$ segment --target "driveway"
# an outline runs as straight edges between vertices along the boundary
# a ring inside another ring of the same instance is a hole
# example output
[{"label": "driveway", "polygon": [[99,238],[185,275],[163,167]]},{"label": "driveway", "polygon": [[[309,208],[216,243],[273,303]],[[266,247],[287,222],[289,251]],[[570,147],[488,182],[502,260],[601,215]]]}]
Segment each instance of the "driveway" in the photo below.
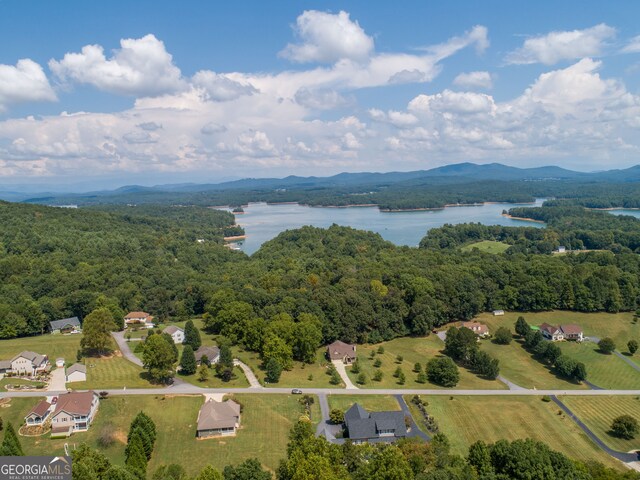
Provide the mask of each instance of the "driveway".
[{"label": "driveway", "polygon": [[62,391],[66,389],[66,383],[65,368],[57,368],[52,371],[49,383],[46,391]]},{"label": "driveway", "polygon": [[430,441],[431,437],[426,433],[419,428],[407,404],[404,399],[403,395],[394,395],[397,401],[401,408],[401,409],[405,416],[409,418],[411,423],[410,427],[410,431],[407,436],[407,437],[411,438],[416,437],[420,438],[425,441]]},{"label": "driveway", "polygon": [[260,383],[256,376],[249,366],[237,359],[233,359],[234,365],[239,366],[243,371],[250,385],[250,388],[264,388]]},{"label": "driveway", "polygon": [[358,389],[358,387],[353,384],[348,376],[344,363],[340,360],[331,360],[346,386],[346,389]]},{"label": "driveway", "polygon": [[143,363],[131,350],[128,343],[124,336],[126,332],[122,331],[120,332],[112,332],[112,335],[116,342],[124,358],[125,358],[136,365],[143,367]]}]

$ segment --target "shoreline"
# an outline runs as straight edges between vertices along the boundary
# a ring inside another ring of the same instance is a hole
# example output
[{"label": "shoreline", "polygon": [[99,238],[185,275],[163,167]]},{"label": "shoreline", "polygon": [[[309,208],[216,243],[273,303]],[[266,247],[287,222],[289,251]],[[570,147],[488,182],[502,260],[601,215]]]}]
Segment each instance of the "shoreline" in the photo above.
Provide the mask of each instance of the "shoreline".
[{"label": "shoreline", "polygon": [[531,222],[544,224],[546,222],[539,220],[533,219],[525,217],[515,217],[508,214],[502,214],[502,216],[513,220],[517,220]]},{"label": "shoreline", "polygon": [[231,236],[227,237],[223,237],[223,240],[226,242],[233,242],[239,240],[243,240],[247,238],[247,237],[246,233],[245,235]]}]

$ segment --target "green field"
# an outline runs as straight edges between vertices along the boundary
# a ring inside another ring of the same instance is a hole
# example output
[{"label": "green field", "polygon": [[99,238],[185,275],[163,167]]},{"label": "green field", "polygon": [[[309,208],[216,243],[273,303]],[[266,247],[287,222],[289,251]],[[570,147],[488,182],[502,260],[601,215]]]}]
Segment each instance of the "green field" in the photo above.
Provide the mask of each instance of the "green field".
[{"label": "green field", "polygon": [[344,384],[334,385],[330,384],[330,377],[327,373],[326,347],[319,348],[316,355],[316,360],[313,364],[309,364],[298,362],[294,362],[293,369],[289,371],[283,370],[280,380],[277,384],[265,384],[264,378],[265,374],[262,368],[262,362],[258,353],[244,350],[238,347],[233,347],[233,352],[234,356],[249,366],[253,371],[260,382],[266,386],[293,388],[303,388],[307,387],[326,388],[344,388]]},{"label": "green field", "polygon": [[78,390],[89,389],[106,389],[133,388],[152,388],[157,386],[152,384],[144,377],[145,373],[142,368],[121,357],[113,356],[114,357],[96,358],[85,358],[84,362],[87,367],[87,381],[68,383],[66,387]]},{"label": "green field", "polygon": [[[602,313],[589,314],[575,312],[554,311],[550,312],[528,313],[506,312],[504,316],[497,316],[487,313],[478,316],[477,320],[487,324],[492,332],[501,326],[508,327],[513,333],[515,321],[521,314],[530,325],[539,325],[545,322],[553,324],[574,323],[582,326],[586,336],[591,335],[601,337],[608,335],[612,337],[622,351],[626,350],[626,342],[632,338],[640,339],[640,326],[633,323],[633,315],[629,313],[610,314]],[[483,348],[500,360],[501,374],[518,385],[529,388],[550,388],[554,389],[575,388],[585,388],[556,376],[550,369],[533,358],[521,345],[518,340],[514,340],[510,345],[504,346],[483,341]],[[561,342],[560,346],[565,354],[585,363],[589,381],[603,388],[634,389],[640,388],[640,374],[615,355],[605,355],[598,353],[596,344],[589,342]],[[640,355],[631,358],[640,363]]]},{"label": "green field", "polygon": [[[129,424],[136,413],[142,410],[149,414],[156,423],[158,434],[157,444],[149,465],[149,478],[160,464],[177,463],[183,465],[191,477],[208,463],[221,470],[225,465],[240,463],[246,459],[256,457],[268,468],[275,469],[280,459],[285,456],[289,430],[302,413],[299,397],[290,395],[235,395],[236,399],[243,405],[241,427],[236,437],[227,437],[220,439],[197,440],[195,436],[198,411],[204,400],[203,396],[150,396],[112,397],[102,401],[95,422],[88,432],[75,434],[68,439],[52,440],[47,436],[34,438],[20,437],[23,448],[28,455],[60,455],[64,453],[64,442],[71,446],[85,442],[96,449],[98,436],[104,428],[112,429],[117,440],[113,446],[99,449],[114,462],[122,464],[124,460],[124,448]],[[16,426],[22,423],[24,415],[38,402],[37,398],[13,398],[9,408],[0,408],[0,414],[5,422],[12,421]],[[320,419],[319,407],[316,400],[312,410],[312,415],[316,421]]]},{"label": "green field", "polygon": [[339,409],[345,412],[355,403],[359,403],[361,406],[369,411],[397,411],[401,409],[396,399],[390,395],[330,395],[328,398],[328,402],[331,409]]},{"label": "green field", "polygon": [[640,398],[628,396],[589,397],[567,396],[561,399],[573,412],[583,422],[603,441],[611,448],[623,452],[640,449],[640,435],[632,440],[625,440],[614,436],[609,433],[612,420],[620,415],[629,414],[640,421]]},{"label": "green field", "polygon": [[[374,345],[357,345],[357,352],[360,365],[367,378],[367,383],[359,388],[443,388],[430,383],[422,384],[417,382],[417,373],[413,373],[414,363],[421,363],[423,370],[427,361],[435,356],[441,355],[440,351],[445,347],[443,343],[435,334],[427,337],[408,337],[400,338]],[[485,380],[463,368],[460,368],[460,381],[455,388],[468,389],[506,389],[505,385],[498,381]],[[382,362],[383,380],[378,382],[372,380],[374,374],[377,369],[373,364],[379,358]],[[397,380],[393,375],[399,365],[406,377],[405,385],[398,385]],[[384,349],[384,353],[375,355],[374,359],[370,359],[370,351],[377,351],[381,345]],[[347,367],[347,371],[350,378],[355,385],[358,375],[351,372],[351,367]],[[403,362],[397,363],[397,355],[403,356]]]},{"label": "green field", "polygon": [[502,242],[486,240],[465,245],[461,249],[463,252],[472,251],[473,249],[477,249],[484,252],[493,254],[497,254],[504,253],[511,245]]},{"label": "green field", "polygon": [[77,352],[80,347],[81,334],[65,335],[47,335],[0,340],[0,360],[9,360],[22,351],[33,351],[37,353],[46,354],[54,366],[56,358],[62,357],[67,362],[73,363],[77,356]]},{"label": "green field", "polygon": [[[576,459],[584,461],[595,460],[612,467],[620,469],[620,463],[598,448],[580,429],[571,419],[564,415],[558,415],[558,406],[551,402],[543,402],[540,397],[473,397],[457,396],[452,398],[440,396],[427,397],[423,395],[422,399],[428,401],[427,411],[436,418],[441,432],[446,434],[450,441],[454,453],[465,454],[471,444],[478,440],[493,442],[503,438],[509,440],[531,438],[547,443],[550,447]],[[411,401],[408,395],[406,401]]]},{"label": "green field", "polygon": [[231,380],[228,382],[224,382],[215,375],[215,369],[210,367],[208,380],[204,382],[200,382],[198,379],[198,373],[186,376],[179,374],[175,377],[199,387],[206,388],[242,388],[249,387],[249,383],[240,367],[234,367],[234,371],[236,378]]}]

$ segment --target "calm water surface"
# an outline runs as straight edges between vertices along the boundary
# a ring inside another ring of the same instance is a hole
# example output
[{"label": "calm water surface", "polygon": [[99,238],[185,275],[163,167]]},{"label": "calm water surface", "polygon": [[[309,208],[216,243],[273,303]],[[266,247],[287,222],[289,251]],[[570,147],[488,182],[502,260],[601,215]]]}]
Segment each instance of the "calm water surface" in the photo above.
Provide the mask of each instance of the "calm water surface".
[{"label": "calm water surface", "polygon": [[[248,239],[238,243],[246,254],[251,254],[258,250],[263,243],[275,237],[283,231],[308,225],[325,228],[335,224],[378,233],[385,239],[397,245],[416,246],[429,229],[448,224],[476,222],[488,225],[523,226],[541,227],[538,223],[510,219],[502,216],[502,211],[519,206],[534,206],[530,204],[486,204],[479,206],[448,207],[440,210],[405,212],[380,212],[377,207],[357,207],[341,208],[311,207],[294,204],[268,205],[264,203],[254,203],[244,208],[245,213],[236,216],[237,221],[245,230]],[[543,199],[536,201],[535,206],[541,206]]]}]

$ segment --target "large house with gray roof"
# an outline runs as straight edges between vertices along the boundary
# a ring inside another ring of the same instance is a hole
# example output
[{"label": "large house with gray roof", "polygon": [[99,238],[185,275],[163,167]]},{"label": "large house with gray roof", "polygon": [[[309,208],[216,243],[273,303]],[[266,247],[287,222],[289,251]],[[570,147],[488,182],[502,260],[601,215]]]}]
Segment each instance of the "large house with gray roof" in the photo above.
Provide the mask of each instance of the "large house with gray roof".
[{"label": "large house with gray roof", "polygon": [[200,409],[197,420],[197,438],[204,438],[222,436],[230,436],[235,434],[240,425],[240,405],[232,400],[227,400],[223,402],[219,402],[209,398]]},{"label": "large house with gray roof", "polygon": [[403,412],[397,411],[369,412],[356,402],[344,415],[344,421],[348,436],[352,442],[356,443],[371,442],[369,443],[384,442],[392,442],[396,440],[407,436],[407,431]]},{"label": "large house with gray roof", "polygon": [[81,331],[81,325],[78,317],[71,317],[64,319],[52,321],[50,323],[51,334],[56,334],[63,333],[61,334],[77,333]]},{"label": "large house with gray roof", "polygon": [[17,375],[23,375],[34,376],[38,374],[43,373],[49,370],[50,366],[49,360],[47,355],[39,354],[35,352],[27,351],[23,351],[10,360],[11,367],[10,371]]}]

